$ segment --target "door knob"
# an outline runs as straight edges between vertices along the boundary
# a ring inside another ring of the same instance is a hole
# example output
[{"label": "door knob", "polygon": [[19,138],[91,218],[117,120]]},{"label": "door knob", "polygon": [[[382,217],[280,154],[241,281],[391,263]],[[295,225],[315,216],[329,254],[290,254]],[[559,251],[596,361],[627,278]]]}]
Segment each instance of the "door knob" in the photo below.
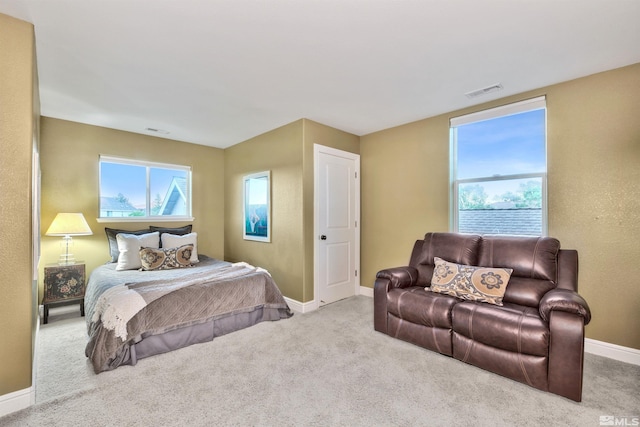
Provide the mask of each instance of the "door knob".
[{"label": "door knob", "polygon": [[321,235],[320,238],[322,240],[326,240],[327,238],[327,236],[325,235]]}]

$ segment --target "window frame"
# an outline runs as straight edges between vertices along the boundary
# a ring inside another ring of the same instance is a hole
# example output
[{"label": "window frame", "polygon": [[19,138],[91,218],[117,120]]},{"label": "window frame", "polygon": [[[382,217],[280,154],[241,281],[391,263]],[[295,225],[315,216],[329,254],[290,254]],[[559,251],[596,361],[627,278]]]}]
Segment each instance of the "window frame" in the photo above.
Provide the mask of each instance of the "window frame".
[{"label": "window frame", "polygon": [[[195,219],[192,215],[192,170],[191,166],[173,164],[140,160],[106,155],[99,155],[98,170],[98,212],[97,223],[118,222],[173,222],[192,221]],[[101,210],[102,166],[103,162],[143,167],[146,169],[145,175],[146,179],[145,186],[146,200],[145,213],[149,215],[141,216],[113,217],[104,217],[100,216]],[[150,182],[152,168],[165,169],[171,169],[183,172],[186,172],[187,181],[186,190],[186,215],[150,215],[152,201]]]},{"label": "window frame", "polygon": [[[488,109],[461,116],[450,118],[450,134],[449,138],[450,148],[450,220],[449,229],[455,232],[459,232],[459,189],[460,185],[472,183],[492,182],[532,178],[541,178],[541,236],[548,236],[548,211],[547,184],[548,166],[547,133],[547,115],[546,96],[541,96]],[[457,164],[458,150],[456,136],[456,128],[464,125],[531,111],[544,109],[544,125],[545,129],[544,140],[544,149],[545,171],[538,173],[520,173],[516,174],[457,179]],[[506,236],[514,234],[499,233]]]}]

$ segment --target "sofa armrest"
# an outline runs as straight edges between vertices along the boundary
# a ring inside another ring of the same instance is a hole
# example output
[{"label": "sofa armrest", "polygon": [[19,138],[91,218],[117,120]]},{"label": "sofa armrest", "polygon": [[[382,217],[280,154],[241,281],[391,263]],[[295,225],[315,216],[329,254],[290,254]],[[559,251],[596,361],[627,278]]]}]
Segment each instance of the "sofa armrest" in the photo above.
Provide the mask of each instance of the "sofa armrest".
[{"label": "sofa armrest", "polygon": [[566,397],[575,401],[580,402],[582,398],[584,351],[584,318],[568,312],[553,309],[549,314],[549,326],[550,334],[548,368],[548,391]]},{"label": "sofa armrest", "polygon": [[396,267],[382,270],[377,273],[376,278],[379,279],[388,279],[390,288],[403,288],[416,285],[418,278],[418,272],[416,268],[411,266],[405,266],[403,267]]},{"label": "sofa armrest", "polygon": [[540,317],[549,323],[551,311],[560,311],[580,316],[584,319],[584,325],[588,324],[591,319],[591,313],[588,305],[584,298],[574,291],[566,289],[560,289],[556,288],[546,293],[541,300],[539,305]]},{"label": "sofa armrest", "polygon": [[396,267],[382,270],[377,273],[374,285],[374,330],[387,334],[387,322],[388,312],[387,308],[388,292],[394,288],[403,288],[416,285],[418,277],[418,272],[416,268],[409,266],[404,267]]}]

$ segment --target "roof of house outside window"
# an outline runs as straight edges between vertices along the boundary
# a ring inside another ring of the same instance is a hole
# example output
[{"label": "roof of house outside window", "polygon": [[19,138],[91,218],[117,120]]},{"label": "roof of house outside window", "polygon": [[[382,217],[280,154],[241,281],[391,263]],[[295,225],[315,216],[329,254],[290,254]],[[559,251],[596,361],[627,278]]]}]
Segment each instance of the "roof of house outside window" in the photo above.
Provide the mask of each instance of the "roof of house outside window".
[{"label": "roof of house outside window", "polygon": [[458,231],[462,233],[483,234],[500,234],[523,235],[531,235],[538,236],[542,235],[542,217],[540,209],[477,209],[473,210],[460,210],[458,218],[459,224]]},{"label": "roof of house outside window", "polygon": [[187,182],[186,178],[182,177],[174,177],[165,196],[163,203],[159,211],[159,215],[170,215],[174,214],[177,207],[180,206],[184,206],[186,202]]},{"label": "roof of house outside window", "polygon": [[102,211],[110,211],[129,212],[133,212],[138,210],[127,201],[123,202],[120,198],[116,197],[100,197],[100,207]]}]

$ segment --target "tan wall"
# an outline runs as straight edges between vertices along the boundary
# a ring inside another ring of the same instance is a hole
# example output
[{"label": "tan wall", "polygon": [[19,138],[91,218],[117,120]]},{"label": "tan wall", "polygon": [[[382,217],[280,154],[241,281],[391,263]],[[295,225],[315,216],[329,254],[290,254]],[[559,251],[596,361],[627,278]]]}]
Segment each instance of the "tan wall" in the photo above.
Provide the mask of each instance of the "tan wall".
[{"label": "tan wall", "polygon": [[376,272],[383,268],[407,264],[414,241],[424,236],[426,231],[448,231],[449,224],[448,161],[449,146],[448,141],[449,130],[447,117],[439,116],[361,137],[361,178],[362,216],[361,245],[361,285],[372,287]]},{"label": "tan wall", "polygon": [[553,86],[548,89],[548,136],[549,234],[559,238],[564,247],[578,249],[580,258],[579,290],[590,304],[593,320],[587,327],[587,337],[640,350],[640,263],[640,113],[640,63],[632,66]]},{"label": "tan wall", "polygon": [[[225,149],[225,253],[227,260],[234,262],[243,261],[263,267],[269,271],[284,295],[299,301],[303,301],[303,271],[304,257],[303,250],[302,177],[303,173],[302,162],[302,142],[303,120],[299,120]],[[243,176],[268,170],[271,174],[271,242],[248,241],[243,239]]]},{"label": "tan wall", "polygon": [[[314,185],[313,158],[314,143],[356,153],[359,149],[359,137],[306,119],[302,119],[226,149],[225,154],[226,213],[225,220],[225,253],[230,261],[245,261],[268,269],[285,296],[301,302],[309,302],[314,298],[313,251],[313,202]],[[272,210],[272,243],[248,241],[242,240],[242,178],[245,174],[271,170]]]},{"label": "tan wall", "polygon": [[640,335],[636,332],[640,321],[640,289],[638,285],[640,249],[640,148],[640,63],[631,66],[598,74],[379,132],[361,137],[363,225],[362,230],[362,285],[372,286],[376,272],[383,268],[407,263],[413,243],[427,231],[448,231],[449,141],[448,120],[452,117],[540,95],[547,95],[548,129],[548,175],[549,235],[559,238],[563,247],[578,249],[580,258],[580,292],[590,304],[594,320],[586,328],[587,337],[640,350]]},{"label": "tan wall", "polygon": [[314,297],[314,257],[315,237],[313,233],[314,227],[314,143],[352,153],[359,154],[360,146],[360,137],[310,120],[304,119],[304,178],[303,224],[304,242],[304,277],[303,302],[313,301]]},{"label": "tan wall", "polygon": [[77,260],[85,260],[88,275],[91,270],[109,260],[109,252],[104,227],[133,230],[147,228],[150,224],[169,227],[183,225],[187,222],[140,222],[124,223],[120,222],[98,223],[99,207],[99,176],[98,167],[100,154],[157,162],[192,166],[192,198],[193,231],[198,233],[198,252],[217,258],[224,258],[224,155],[221,149],[175,141],[61,120],[43,117],[41,123],[42,213],[41,212],[42,254],[40,266],[40,295],[42,296],[43,265],[56,262],[60,254],[60,237],[48,237],[44,234],[58,212],[82,212],[94,234],[74,238],[74,253]]},{"label": "tan wall", "polygon": [[34,30],[31,24],[0,14],[0,213],[0,260],[0,277],[4,278],[0,283],[0,396],[13,392],[29,388],[32,380],[32,334],[34,326],[32,296],[33,259],[32,250],[32,157],[35,127],[34,112],[34,84],[35,72],[34,49]]}]

